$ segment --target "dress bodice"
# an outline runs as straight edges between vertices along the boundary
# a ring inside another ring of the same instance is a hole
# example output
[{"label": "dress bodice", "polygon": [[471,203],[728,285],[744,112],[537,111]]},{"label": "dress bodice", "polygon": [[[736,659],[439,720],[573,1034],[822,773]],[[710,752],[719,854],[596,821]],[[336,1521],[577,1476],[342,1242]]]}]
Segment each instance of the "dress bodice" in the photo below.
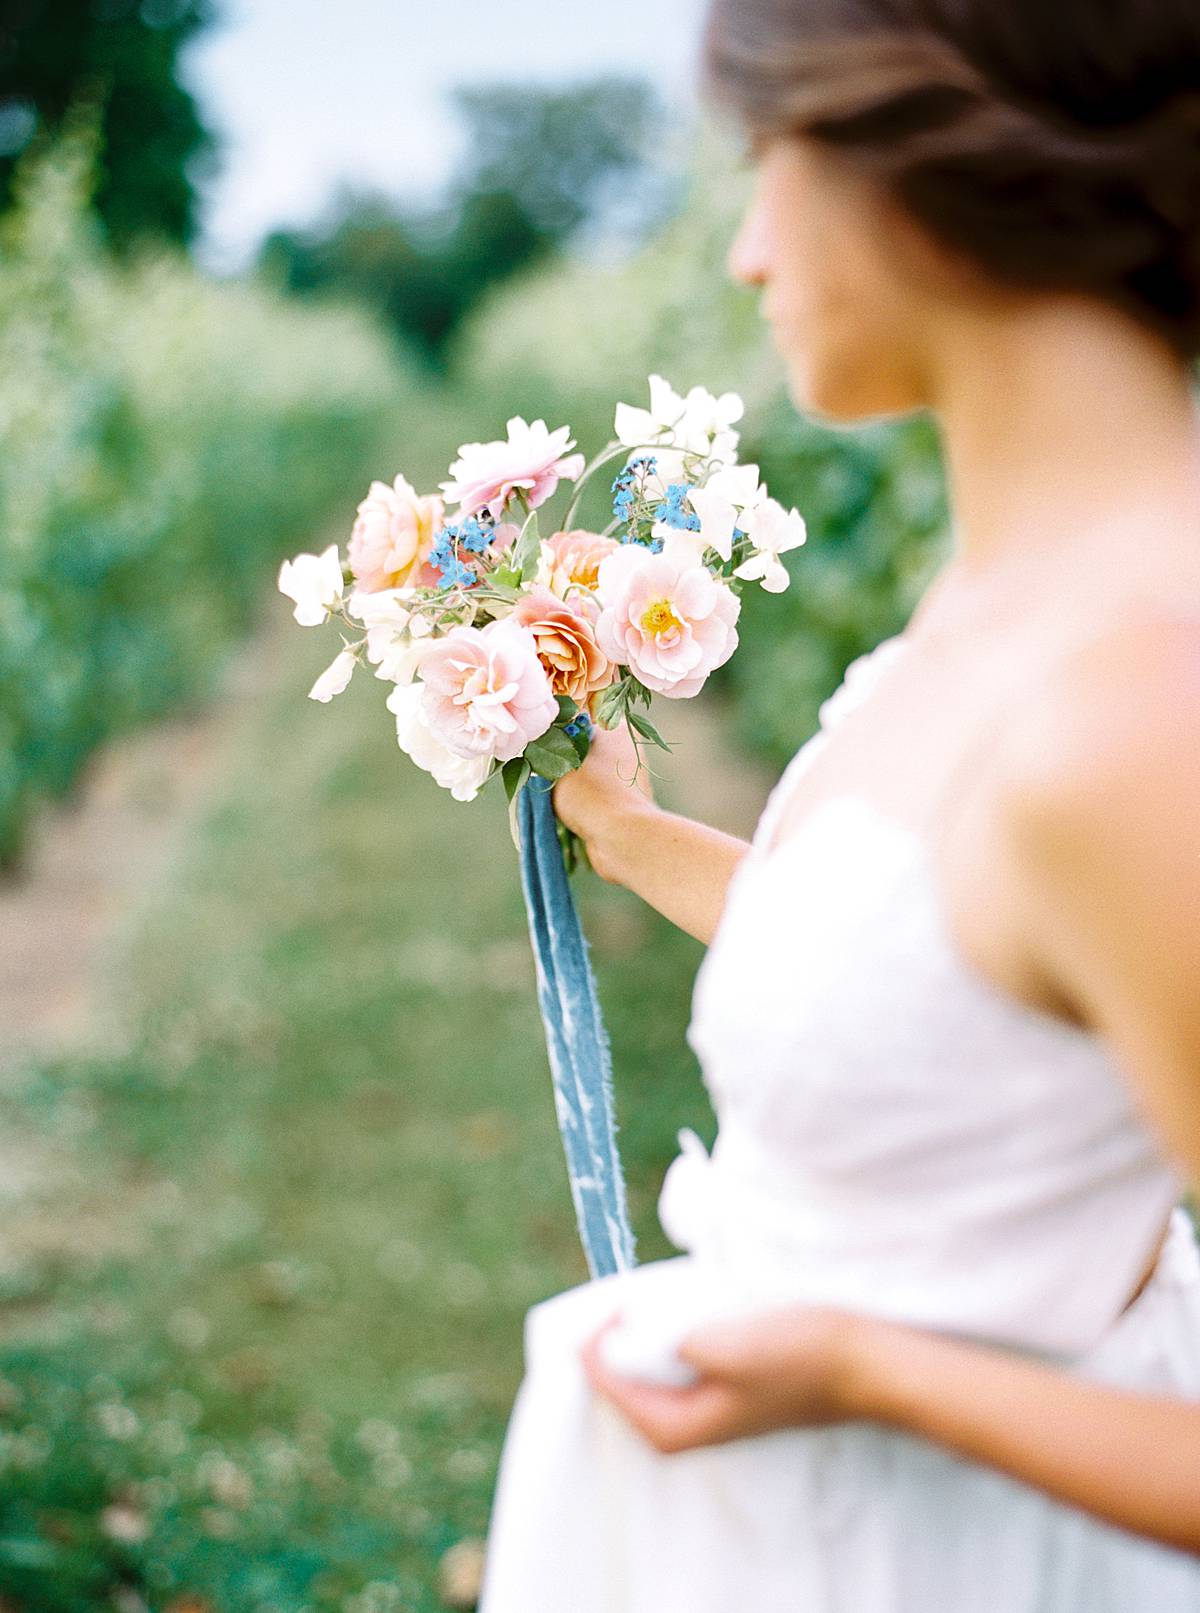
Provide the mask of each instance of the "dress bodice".
[{"label": "dress bodice", "polygon": [[944,923],[928,849],[920,836],[854,792],[819,801],[777,846],[772,843],[780,812],[799,770],[810,765],[840,715],[868,693],[884,664],[902,649],[898,635],[851,664],[839,689],[820,709],[820,728],[792,759],[767,801],[696,979],[688,1035],[716,1110],[720,1129],[711,1156],[686,1129],[659,1198],[660,1220],[671,1239],[753,1294],[862,1307],[901,1320],[1051,1353],[1083,1352],[1118,1315],[1186,1182],[1163,1154],[1135,1105],[1131,1086],[1101,1036],[1020,1002],[990,982],[965,959]]}]

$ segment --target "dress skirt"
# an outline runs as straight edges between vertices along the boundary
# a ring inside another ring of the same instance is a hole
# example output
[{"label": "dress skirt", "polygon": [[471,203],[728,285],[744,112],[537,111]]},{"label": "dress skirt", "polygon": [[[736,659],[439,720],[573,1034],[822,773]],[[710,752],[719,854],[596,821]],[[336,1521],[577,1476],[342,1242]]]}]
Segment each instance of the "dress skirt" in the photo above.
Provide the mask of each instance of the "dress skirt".
[{"label": "dress skirt", "polygon": [[[780,1431],[677,1454],[658,1453],[590,1386],[579,1361],[580,1345],[617,1309],[686,1313],[697,1283],[693,1255],[681,1255],[577,1286],[531,1308],[525,1326],[525,1371],[506,1436],[493,1506],[480,1613],[1200,1613],[1200,1558],[1114,1528],[1018,1482],[900,1431],[865,1422]],[[1073,1374],[1133,1389],[1200,1400],[1200,1260],[1191,1221],[1177,1206],[1155,1270],[1139,1296],[1087,1353],[1054,1364]]]}]

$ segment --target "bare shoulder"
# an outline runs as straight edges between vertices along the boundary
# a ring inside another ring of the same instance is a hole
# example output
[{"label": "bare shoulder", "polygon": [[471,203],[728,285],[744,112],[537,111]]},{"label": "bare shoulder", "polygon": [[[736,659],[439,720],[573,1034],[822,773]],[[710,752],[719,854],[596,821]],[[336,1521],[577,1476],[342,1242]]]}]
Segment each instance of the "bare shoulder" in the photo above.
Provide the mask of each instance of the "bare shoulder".
[{"label": "bare shoulder", "polygon": [[1142,617],[1117,627],[1065,658],[1036,699],[1009,727],[1003,746],[1000,789],[1005,816],[1014,831],[1050,846],[1059,838],[1091,833],[1104,823],[1121,839],[1145,829],[1170,834],[1172,823],[1200,836],[1200,619]]},{"label": "bare shoulder", "polygon": [[1018,883],[1028,926],[1046,971],[1111,1044],[1168,1141],[1200,1181],[1200,970],[1200,622],[1165,617],[1126,623],[1067,657],[1033,709],[1012,725],[1003,747],[997,815],[1006,858]]}]

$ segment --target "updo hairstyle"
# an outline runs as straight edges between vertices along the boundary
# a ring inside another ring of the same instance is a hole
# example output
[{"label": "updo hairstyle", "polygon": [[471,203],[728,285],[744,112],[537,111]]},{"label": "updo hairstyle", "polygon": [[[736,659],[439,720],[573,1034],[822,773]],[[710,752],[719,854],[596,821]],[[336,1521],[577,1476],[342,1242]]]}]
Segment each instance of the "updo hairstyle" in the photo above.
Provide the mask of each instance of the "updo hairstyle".
[{"label": "updo hairstyle", "polygon": [[931,236],[1010,287],[1087,293],[1118,307],[1158,333],[1186,361],[1200,356],[1200,0],[714,0],[707,17],[703,72],[709,93],[732,110],[756,146],[775,136],[806,136],[836,148],[857,167],[878,179]]}]

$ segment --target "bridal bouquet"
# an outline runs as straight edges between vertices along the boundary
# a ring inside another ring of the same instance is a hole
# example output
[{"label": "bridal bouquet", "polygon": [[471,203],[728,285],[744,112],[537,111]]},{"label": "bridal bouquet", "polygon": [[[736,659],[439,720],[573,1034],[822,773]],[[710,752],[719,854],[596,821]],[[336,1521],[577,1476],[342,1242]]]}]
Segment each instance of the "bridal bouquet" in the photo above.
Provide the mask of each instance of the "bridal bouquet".
[{"label": "bridal bouquet", "polygon": [[[767,495],[756,465],[736,462],[741,398],[693,387],[684,398],[654,374],[648,409],[617,404],[613,439],[587,464],[566,427],[512,417],[504,440],[462,445],[438,494],[420,494],[404,477],[373,483],[357,510],[344,561],[337,545],[284,562],[277,582],[302,626],[338,619],[352,634],[309,692],[325,703],[345,689],[361,661],[393,687],[387,699],[401,748],[458,800],[470,801],[496,772],[503,780],[518,852],[557,1109],[581,1239],[594,1277],[632,1267],[633,1244],[615,1139],[609,1046],[568,878],[578,859],[579,845],[553,813],[552,784],[585,760],[594,728],[626,723],[640,763],[643,742],[670,749],[645,712],[653,695],[692,697],[736,649],[741,588],[754,581],[777,593],[790,579],[778,556],[805,541],[805,521]],[[582,490],[601,467],[618,461],[610,517],[600,533],[572,525]],[[545,534],[538,514],[563,481],[575,484],[562,520]]]},{"label": "bridal bouquet", "polygon": [[[566,425],[550,431],[543,420],[509,419],[505,440],[462,445],[438,494],[421,494],[402,476],[373,484],[358,508],[344,561],[337,545],[284,562],[277,582],[302,626],[338,619],[353,634],[309,693],[322,702],[343,691],[364,659],[393,688],[387,699],[400,747],[458,800],[469,801],[498,772],[511,806],[531,774],[553,782],[582,764],[594,725],[627,724],[634,743],[670,748],[646,714],[653,692],[672,699],[692,697],[736,649],[741,587],[750,580],[780,592],[790,579],[778,556],[805,541],[805,521],[769,496],[755,465],[736,463],[741,398],[693,387],[684,398],[653,374],[648,409],[617,404],[613,439],[586,465]],[[600,533],[572,525],[583,488],[596,471],[618,460],[610,520]],[[562,481],[574,483],[573,494],[555,531],[543,533],[538,512]],[[560,838],[571,869],[579,849],[565,830]]]}]

